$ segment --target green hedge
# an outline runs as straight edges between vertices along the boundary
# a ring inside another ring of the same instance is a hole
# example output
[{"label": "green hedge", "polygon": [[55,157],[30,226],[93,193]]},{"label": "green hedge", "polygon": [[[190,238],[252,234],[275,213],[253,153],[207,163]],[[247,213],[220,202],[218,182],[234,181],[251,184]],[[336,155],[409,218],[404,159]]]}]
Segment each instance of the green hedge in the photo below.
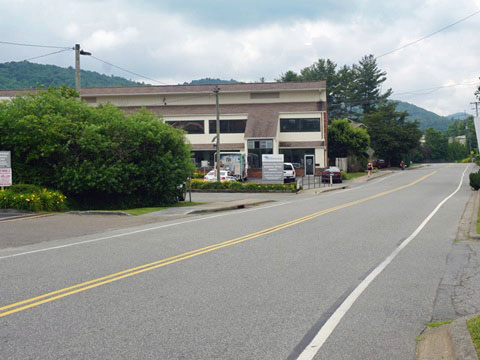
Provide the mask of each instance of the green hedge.
[{"label": "green hedge", "polygon": [[296,191],[295,182],[288,184],[259,184],[251,182],[250,183],[232,182],[227,181],[223,182],[213,182],[194,179],[191,182],[191,189],[208,190],[221,190],[226,189],[234,191],[257,192],[280,191],[287,191],[289,192]]},{"label": "green hedge", "polygon": [[[66,197],[60,191],[51,191],[22,184],[20,186],[8,188],[5,190],[0,190],[0,209],[15,209],[32,211],[36,212],[43,211],[60,211],[67,210]],[[23,187],[34,191],[20,192],[19,190]]]}]

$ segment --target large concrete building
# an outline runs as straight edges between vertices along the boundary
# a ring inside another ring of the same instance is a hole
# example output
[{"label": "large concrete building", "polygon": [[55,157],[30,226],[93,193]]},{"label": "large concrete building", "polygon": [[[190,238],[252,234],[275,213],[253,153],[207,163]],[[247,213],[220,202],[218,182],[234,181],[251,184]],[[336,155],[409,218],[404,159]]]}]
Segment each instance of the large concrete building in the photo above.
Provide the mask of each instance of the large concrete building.
[{"label": "large concrete building", "polygon": [[[327,122],[326,85],[323,80],[313,82],[257,83],[224,84],[219,85],[220,121],[220,133],[221,151],[238,151],[247,153],[250,175],[255,175],[255,169],[261,168],[261,154],[284,154],[285,161],[301,164],[307,173],[317,172],[327,164]],[[171,86],[92,88],[81,89],[82,98],[93,106],[104,103],[111,103],[129,113],[144,107],[158,115],[160,119],[171,125],[187,132],[186,136],[191,143],[195,161],[198,167],[207,160],[212,166],[215,151],[213,139],[216,133],[216,113],[214,85],[179,85]],[[0,91],[0,98],[12,96],[19,92]]]}]

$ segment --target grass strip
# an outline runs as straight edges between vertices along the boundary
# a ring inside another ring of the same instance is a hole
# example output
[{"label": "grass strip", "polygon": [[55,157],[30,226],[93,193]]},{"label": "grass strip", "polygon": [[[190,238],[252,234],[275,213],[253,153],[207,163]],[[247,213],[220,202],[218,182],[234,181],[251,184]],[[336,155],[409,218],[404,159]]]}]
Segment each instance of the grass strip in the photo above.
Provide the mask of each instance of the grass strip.
[{"label": "grass strip", "polygon": [[355,172],[353,173],[345,173],[346,180],[350,180],[355,178],[367,175],[367,172]]},{"label": "grass strip", "polygon": [[480,205],[479,208],[477,216],[476,230],[477,234],[480,234]]},{"label": "grass strip", "polygon": [[467,323],[467,328],[469,331],[473,342],[477,352],[477,354],[480,359],[480,315],[468,320]]},{"label": "grass strip", "polygon": [[445,325],[449,324],[453,321],[449,320],[451,321],[435,322],[431,322],[427,323],[427,326],[431,328],[435,328]]}]

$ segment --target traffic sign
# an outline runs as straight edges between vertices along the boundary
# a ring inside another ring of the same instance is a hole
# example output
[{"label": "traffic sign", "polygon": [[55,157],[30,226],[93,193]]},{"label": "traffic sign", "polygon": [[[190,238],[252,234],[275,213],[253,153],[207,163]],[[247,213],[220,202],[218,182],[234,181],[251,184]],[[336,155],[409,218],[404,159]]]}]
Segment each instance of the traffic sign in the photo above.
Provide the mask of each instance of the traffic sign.
[{"label": "traffic sign", "polygon": [[0,168],[11,168],[11,152],[9,151],[0,151]]},{"label": "traffic sign", "polygon": [[12,186],[12,169],[10,168],[0,168],[0,187],[11,186]]}]

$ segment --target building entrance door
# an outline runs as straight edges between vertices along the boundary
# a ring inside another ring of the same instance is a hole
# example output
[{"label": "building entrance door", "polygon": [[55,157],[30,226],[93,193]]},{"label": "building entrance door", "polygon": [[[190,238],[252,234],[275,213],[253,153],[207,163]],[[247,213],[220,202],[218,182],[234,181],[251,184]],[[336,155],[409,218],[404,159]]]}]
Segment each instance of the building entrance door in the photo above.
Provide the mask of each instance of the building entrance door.
[{"label": "building entrance door", "polygon": [[315,156],[313,155],[305,155],[304,157],[305,175],[314,175],[315,163]]}]

